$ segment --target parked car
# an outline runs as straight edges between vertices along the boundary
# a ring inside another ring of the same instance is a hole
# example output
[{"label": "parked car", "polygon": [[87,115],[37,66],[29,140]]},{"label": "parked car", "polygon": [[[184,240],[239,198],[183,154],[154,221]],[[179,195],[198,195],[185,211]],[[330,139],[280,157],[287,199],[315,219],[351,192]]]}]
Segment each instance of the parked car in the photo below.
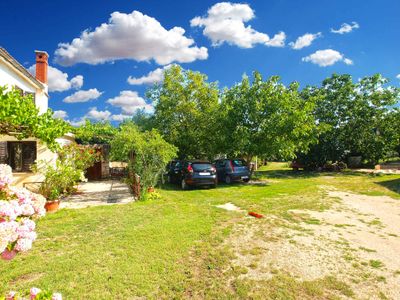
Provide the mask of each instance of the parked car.
[{"label": "parked car", "polygon": [[168,176],[168,182],[173,183],[179,183],[184,191],[185,190],[195,186],[207,186],[216,187],[217,183],[217,179],[216,170],[212,163],[207,161],[197,160],[188,160],[184,161],[178,161],[174,166],[172,171],[171,167]]},{"label": "parked car", "polygon": [[248,166],[243,159],[220,159],[215,161],[215,165],[217,170],[217,177],[219,182],[224,182],[228,184],[234,181],[240,181],[242,180],[247,183],[250,179],[250,171]]},{"label": "parked car", "polygon": [[176,177],[177,177],[176,175],[179,169],[179,163],[181,163],[177,160],[172,160],[167,164],[166,169],[165,175],[168,183],[175,183]]}]

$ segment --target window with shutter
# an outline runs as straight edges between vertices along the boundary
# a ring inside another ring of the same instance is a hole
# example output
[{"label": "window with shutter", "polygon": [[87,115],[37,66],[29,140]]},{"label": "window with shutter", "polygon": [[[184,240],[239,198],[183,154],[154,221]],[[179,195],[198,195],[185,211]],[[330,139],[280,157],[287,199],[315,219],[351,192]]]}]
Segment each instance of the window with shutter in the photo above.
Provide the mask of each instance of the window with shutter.
[{"label": "window with shutter", "polygon": [[18,172],[31,172],[31,167],[34,163],[36,159],[37,155],[37,142],[8,142],[8,161],[13,171]]},{"label": "window with shutter", "polygon": [[22,152],[22,170],[25,172],[31,171],[31,166],[35,163],[37,150],[36,147],[36,142],[26,142],[28,143],[23,143]]},{"label": "window with shutter", "polygon": [[8,157],[7,142],[0,142],[0,164],[8,164]]}]

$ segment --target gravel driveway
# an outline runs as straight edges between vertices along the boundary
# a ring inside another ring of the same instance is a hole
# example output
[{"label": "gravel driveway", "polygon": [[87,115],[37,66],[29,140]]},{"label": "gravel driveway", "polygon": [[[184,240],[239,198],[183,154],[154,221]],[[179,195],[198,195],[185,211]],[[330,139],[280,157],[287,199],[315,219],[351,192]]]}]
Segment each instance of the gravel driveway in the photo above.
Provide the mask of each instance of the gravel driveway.
[{"label": "gravel driveway", "polygon": [[369,196],[356,194],[331,189],[326,191],[329,198],[335,202],[331,209],[320,212],[315,211],[291,210],[292,217],[300,221],[295,226],[289,221],[273,216],[267,217],[264,222],[256,222],[250,219],[246,224],[237,224],[233,235],[227,243],[234,249],[236,257],[232,263],[238,266],[252,266],[242,277],[257,280],[271,279],[277,272],[286,273],[300,280],[314,280],[328,276],[334,276],[350,285],[354,292],[356,299],[400,299],[400,201],[386,196]]}]

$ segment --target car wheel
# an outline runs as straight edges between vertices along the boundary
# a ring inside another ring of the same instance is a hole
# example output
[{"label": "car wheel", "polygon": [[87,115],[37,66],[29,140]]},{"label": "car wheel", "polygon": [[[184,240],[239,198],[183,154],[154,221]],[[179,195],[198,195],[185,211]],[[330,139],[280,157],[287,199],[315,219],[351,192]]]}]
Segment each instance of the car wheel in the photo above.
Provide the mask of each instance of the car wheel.
[{"label": "car wheel", "polygon": [[231,182],[232,181],[230,176],[228,174],[225,178],[225,182],[226,184],[230,184]]},{"label": "car wheel", "polygon": [[181,184],[182,191],[183,190],[187,190],[188,188],[188,186],[186,182],[185,183],[185,179],[182,179]]}]

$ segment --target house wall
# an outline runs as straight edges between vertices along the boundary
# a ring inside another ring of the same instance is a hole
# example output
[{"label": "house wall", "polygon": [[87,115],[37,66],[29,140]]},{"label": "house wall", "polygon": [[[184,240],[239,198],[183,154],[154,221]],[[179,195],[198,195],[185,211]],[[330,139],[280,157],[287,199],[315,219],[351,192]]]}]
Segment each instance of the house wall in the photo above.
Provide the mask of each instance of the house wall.
[{"label": "house wall", "polygon": [[[44,84],[44,89],[40,88],[23,73],[1,57],[0,58],[0,86],[5,86],[6,84],[9,90],[15,85],[22,89],[23,91],[35,94],[35,106],[39,109],[39,113],[43,113],[47,111],[48,107],[48,87]],[[43,161],[54,165],[57,158],[57,154],[49,150],[45,144],[34,138],[28,138],[21,141],[36,141],[37,145],[36,162]],[[18,186],[23,186],[24,183],[39,182],[43,181],[45,179],[42,175],[29,172],[22,172],[18,173],[13,173],[14,177],[14,184]],[[67,135],[56,140],[61,146],[63,146],[75,142],[73,134],[67,134]],[[0,136],[0,142],[8,142],[19,141],[13,136]]]},{"label": "house wall", "polygon": [[[44,161],[49,164],[55,164],[56,158],[57,158],[57,154],[49,150],[45,144],[34,138],[27,138],[20,141],[37,141],[37,161]],[[44,178],[41,174],[35,173],[25,172],[13,173],[14,179],[14,185],[23,186],[23,183],[36,182],[40,182],[44,180]],[[0,142],[6,141],[8,142],[19,141],[15,137],[11,136],[0,136]]]},{"label": "house wall", "polygon": [[15,85],[16,85],[25,91],[31,93],[35,93],[35,102],[36,106],[39,110],[40,114],[46,112],[48,108],[48,100],[47,89],[45,90],[38,89],[28,80],[19,72],[11,67],[6,63],[0,59],[0,86],[6,85],[10,89]]}]

